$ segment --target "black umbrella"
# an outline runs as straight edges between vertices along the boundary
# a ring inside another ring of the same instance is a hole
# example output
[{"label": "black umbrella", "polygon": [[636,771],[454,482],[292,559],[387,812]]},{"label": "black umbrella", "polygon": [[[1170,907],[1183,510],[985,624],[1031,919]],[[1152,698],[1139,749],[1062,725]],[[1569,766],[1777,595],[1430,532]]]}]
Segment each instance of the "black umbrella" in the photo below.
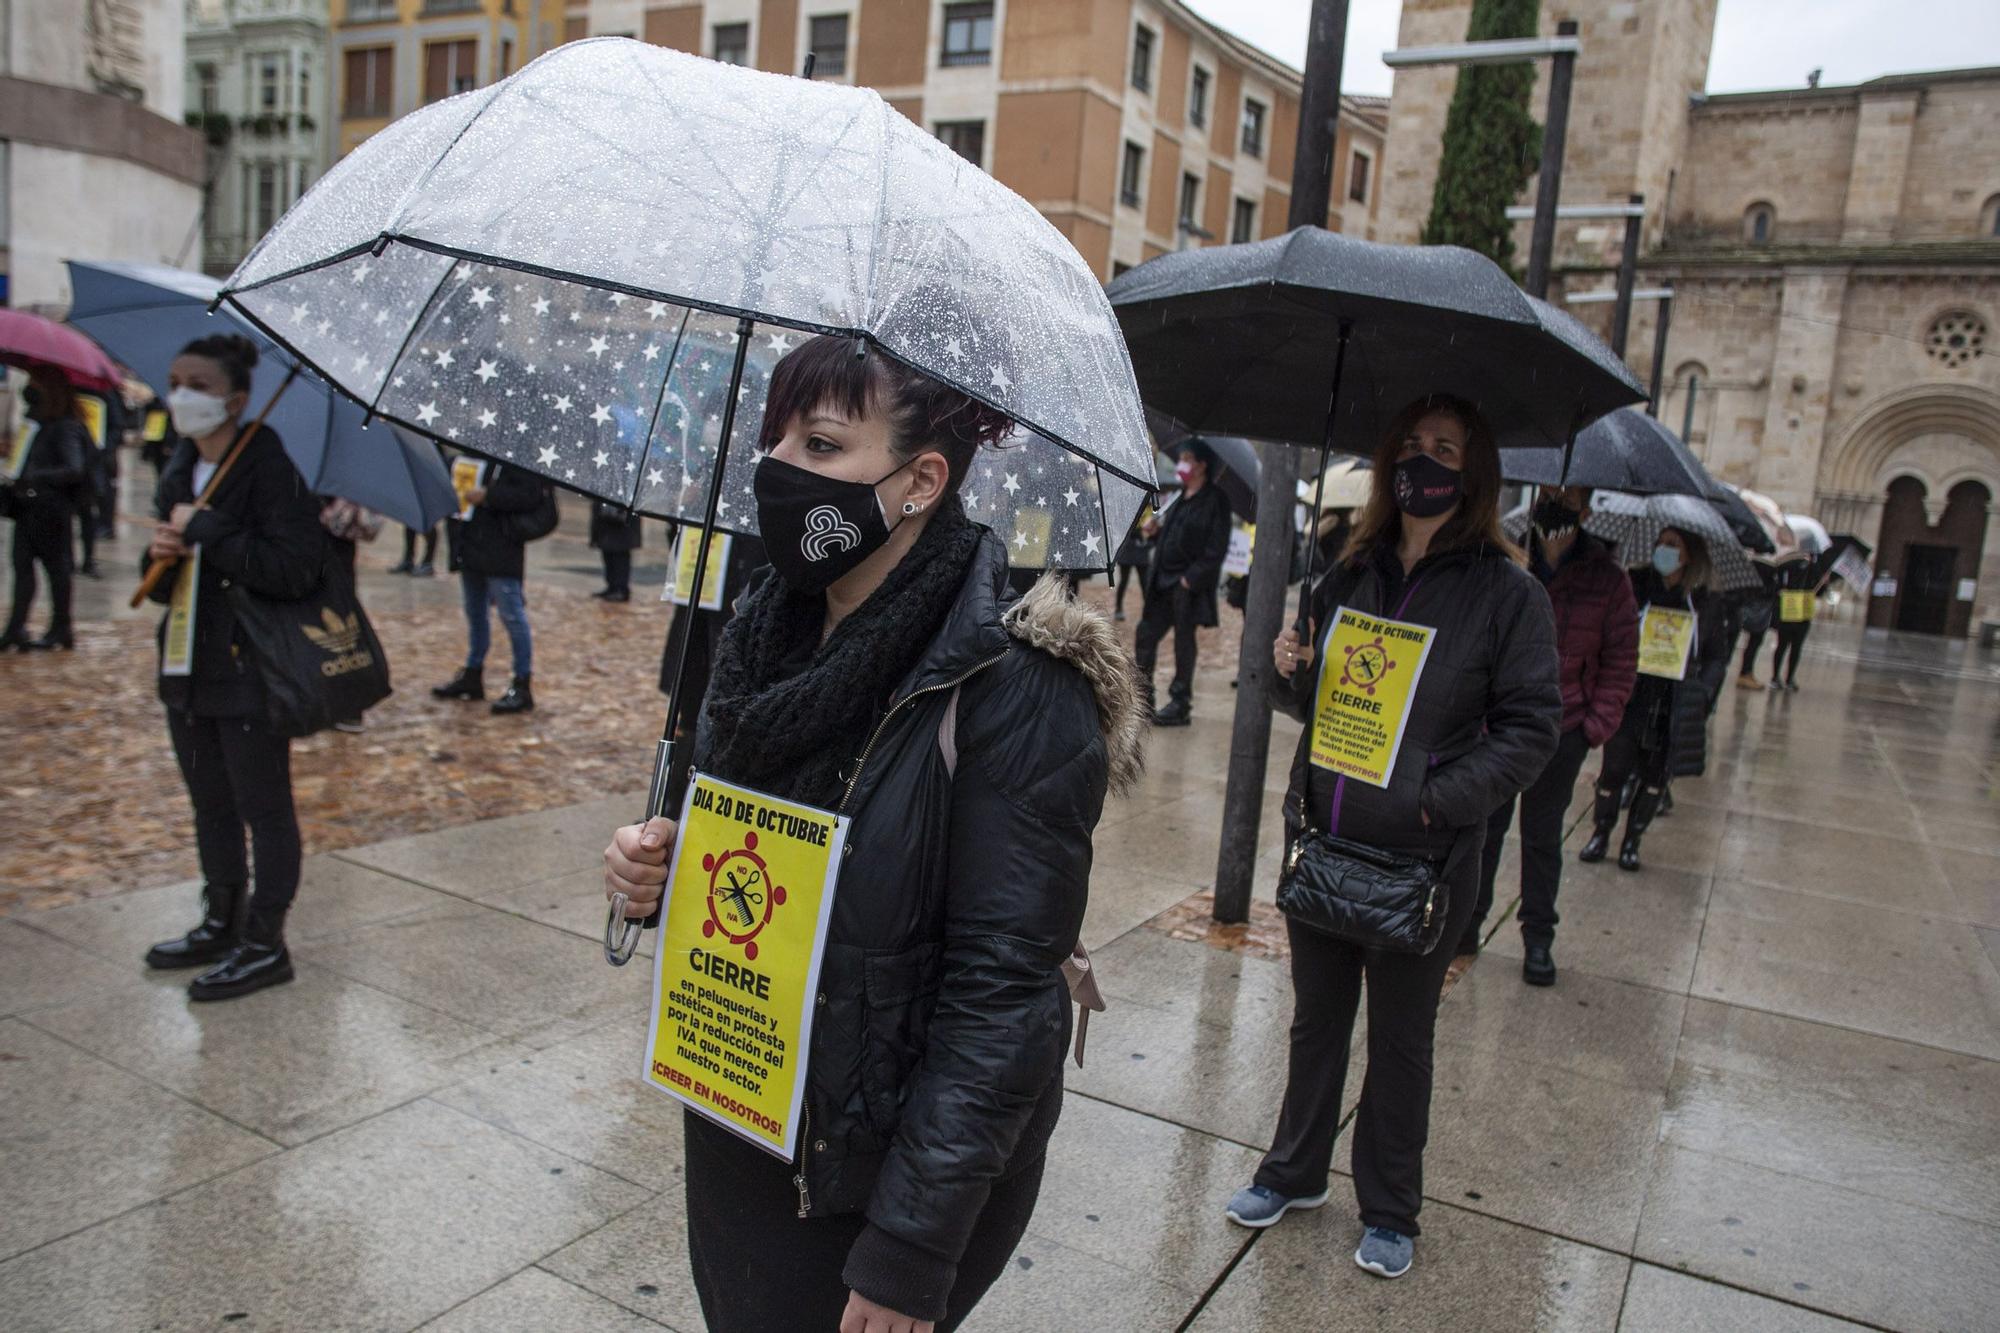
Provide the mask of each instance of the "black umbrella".
[{"label": "black umbrella", "polygon": [[[1642,400],[1646,393],[1610,349],[1568,315],[1524,294],[1497,265],[1468,249],[1382,245],[1311,227],[1261,242],[1174,252],[1129,270],[1108,288],[1131,353],[1143,400],[1192,430],[1333,447],[1370,455],[1396,412],[1423,394],[1447,390],[1475,401],[1505,446],[1563,449],[1579,427],[1620,406]],[[1337,410],[1329,421],[1330,395],[1340,385]]]},{"label": "black umbrella", "polygon": [[1502,472],[1507,480],[1521,483],[1582,486],[1634,494],[1682,494],[1707,498],[1722,490],[1686,445],[1660,422],[1636,407],[1623,407],[1600,418],[1578,433],[1574,454],[1566,464],[1563,453],[1548,449],[1502,449]]},{"label": "black umbrella", "polygon": [[1708,501],[1717,511],[1743,547],[1754,554],[1767,555],[1775,554],[1777,548],[1768,531],[1736,491],[1720,483],[1716,483],[1714,489],[1707,494]]},{"label": "black umbrella", "polygon": [[1261,464],[1254,445],[1241,437],[1191,436],[1160,444],[1160,452],[1169,457],[1177,457],[1179,450],[1194,442],[1206,447],[1214,458],[1209,480],[1223,493],[1236,517],[1245,522],[1255,522]]}]

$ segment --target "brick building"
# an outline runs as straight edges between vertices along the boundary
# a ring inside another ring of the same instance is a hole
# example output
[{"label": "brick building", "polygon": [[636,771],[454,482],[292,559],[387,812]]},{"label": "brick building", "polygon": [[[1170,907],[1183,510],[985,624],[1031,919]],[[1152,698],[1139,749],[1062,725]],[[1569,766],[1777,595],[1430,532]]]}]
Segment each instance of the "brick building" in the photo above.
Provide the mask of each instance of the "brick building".
[{"label": "brick building", "polygon": [[[870,85],[901,111],[1037,205],[1103,278],[1172,249],[1275,235],[1286,229],[1301,73],[1168,0],[591,0],[566,9],[565,38],[622,34],[771,71],[798,72],[808,50],[817,56],[816,77]],[[1371,237],[1379,201],[1383,103],[1379,99],[1345,98],[1336,149],[1332,226]]]},{"label": "brick building", "polygon": [[[1599,203],[1646,195],[1640,283],[1675,288],[1662,413],[1720,478],[1752,487],[1877,546],[1875,596],[1848,605],[1872,625],[1955,635],[2000,614],[2000,544],[1989,540],[1988,519],[2000,489],[2000,351],[1991,332],[2000,320],[2000,154],[1990,130],[2000,112],[2000,68],[1897,75],[1861,84],[1703,97],[1716,0],[1571,0],[1544,6],[1544,32],[1564,17],[1580,21],[1580,41],[1563,186],[1564,202]],[[1453,71],[1399,72],[1388,115],[1388,163],[1378,229],[1383,240],[1415,241],[1428,213]],[[1566,223],[1557,232],[1555,294],[1609,287],[1623,230],[1606,224]],[[1463,40],[1469,0],[1404,0],[1401,46]],[[1643,302],[1635,309],[1628,355],[1642,379],[1650,370],[1656,312]],[[1605,307],[1578,307],[1579,314],[1605,328]]]}]

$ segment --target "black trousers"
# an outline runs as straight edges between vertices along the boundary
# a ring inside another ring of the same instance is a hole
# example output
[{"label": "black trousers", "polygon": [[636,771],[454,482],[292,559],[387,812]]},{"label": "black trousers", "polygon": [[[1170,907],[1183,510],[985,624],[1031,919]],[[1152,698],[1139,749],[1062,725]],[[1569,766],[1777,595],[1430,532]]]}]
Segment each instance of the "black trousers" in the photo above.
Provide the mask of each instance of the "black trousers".
[{"label": "black trousers", "polygon": [[220,891],[239,893],[251,882],[244,839],[247,824],[256,868],[255,887],[250,899],[250,923],[264,940],[275,937],[295,896],[301,875],[301,838],[293,802],[288,739],[273,732],[260,718],[204,717],[169,707],[166,721],[193,808],[198,855],[205,882]]},{"label": "black trousers", "polygon": [[1128,587],[1135,573],[1141,573],[1139,567],[1130,565],[1119,565],[1116,579],[1114,604],[1116,610],[1122,611]]},{"label": "black trousers", "polygon": [[1600,773],[1596,786],[1599,791],[1621,792],[1629,779],[1636,773],[1643,788],[1658,792],[1668,781],[1669,747],[1663,736],[1650,749],[1641,745],[1640,727],[1621,727],[1605,745]]},{"label": "black trousers", "polygon": [[433,525],[423,533],[423,554],[420,562],[414,559],[419,535],[417,530],[404,526],[403,562],[413,564],[418,563],[433,564],[438,542],[438,527]]},{"label": "black trousers", "polygon": [[28,513],[15,523],[11,543],[13,577],[12,606],[6,632],[10,638],[22,635],[37,592],[37,581],[34,568],[38,563],[47,575],[53,605],[49,629],[53,635],[70,630],[73,581],[73,562],[70,512],[66,509],[58,513]]},{"label": "black trousers", "polygon": [[629,592],[632,556],[629,551],[605,550],[601,552],[607,588],[612,591]]},{"label": "black trousers", "polygon": [[1288,921],[1295,1008],[1291,1027],[1287,1086],[1273,1145],[1256,1173],[1254,1182],[1290,1197],[1311,1196],[1327,1189],[1334,1141],[1339,1126],[1352,1035],[1365,979],[1368,1006],[1367,1065],[1352,1142],[1354,1182],[1362,1223],[1416,1236],[1422,1199],[1422,1168],[1432,1091],[1434,1027],[1443,979],[1473,906],[1483,830],[1463,832],[1445,869],[1449,913],[1439,947],[1424,956],[1369,951]]},{"label": "black trousers", "polygon": [[1145,586],[1144,609],[1136,630],[1134,655],[1142,683],[1150,690],[1159,642],[1171,631],[1173,635],[1175,672],[1170,688],[1171,697],[1191,700],[1197,649],[1194,597],[1175,580],[1166,587]]},{"label": "black trousers", "polygon": [[[1559,917],[1555,906],[1561,878],[1564,826],[1577,779],[1590,749],[1581,726],[1562,733],[1557,749],[1540,776],[1519,798],[1521,851],[1521,906],[1517,917],[1524,942],[1551,944]],[[1461,943],[1460,953],[1477,947],[1477,937],[1494,902],[1497,872],[1507,832],[1513,821],[1516,803],[1512,797],[1494,812],[1487,826],[1481,861],[1481,888]]]},{"label": "black trousers", "polygon": [[1766,632],[1762,630],[1746,631],[1747,637],[1741,667],[1741,674],[1755,677],[1755,663],[1761,651]]},{"label": "black trousers", "polygon": [[1803,645],[1811,629],[1811,621],[1781,623],[1776,627],[1777,641],[1773,664],[1773,681],[1782,677],[1788,683],[1795,682]]},{"label": "black trousers", "polygon": [[[796,1330],[837,1330],[850,1293],[841,1272],[867,1221],[861,1213],[800,1220],[791,1167],[687,1112],[685,1121],[687,1222],[691,1269],[709,1333],[792,1333]],[[961,1257],[940,1333],[957,1328],[1003,1271],[1034,1213],[1046,1161],[1043,1156],[993,1187]]]}]

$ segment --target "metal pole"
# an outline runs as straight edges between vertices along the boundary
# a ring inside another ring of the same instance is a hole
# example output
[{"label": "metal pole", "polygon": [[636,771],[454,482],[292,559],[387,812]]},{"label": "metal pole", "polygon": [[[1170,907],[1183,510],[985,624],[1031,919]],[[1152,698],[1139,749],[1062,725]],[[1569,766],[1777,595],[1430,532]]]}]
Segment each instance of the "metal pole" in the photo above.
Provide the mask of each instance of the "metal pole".
[{"label": "metal pole", "polygon": [[[1543,137],[1535,220],[1524,289],[1531,295],[1546,300],[1550,272],[1567,129],[1575,53],[1563,50],[1551,56],[1548,102]],[[1579,31],[1576,20],[1563,20],[1557,24],[1557,35],[1573,36]]]},{"label": "metal pole", "polygon": [[[1622,359],[1626,352],[1636,275],[1642,218],[1636,215],[1627,217],[1617,281],[1610,344],[1615,353]],[[1635,193],[1629,197],[1633,205],[1644,205],[1644,195]]]},{"label": "metal pole", "polygon": [[[1270,648],[1282,625],[1292,546],[1295,460],[1289,445],[1261,444],[1256,528],[1239,655],[1238,683],[1215,884],[1213,917],[1222,923],[1242,922],[1248,918],[1269,750],[1270,720],[1265,688],[1274,671]],[[1348,5],[1347,0],[1313,0],[1288,220],[1289,227],[1325,225],[1330,199]]]},{"label": "metal pole", "polygon": [[1648,411],[1657,421],[1659,416],[1668,338],[1674,299],[1670,296],[1659,300],[1650,385],[1650,399]]}]

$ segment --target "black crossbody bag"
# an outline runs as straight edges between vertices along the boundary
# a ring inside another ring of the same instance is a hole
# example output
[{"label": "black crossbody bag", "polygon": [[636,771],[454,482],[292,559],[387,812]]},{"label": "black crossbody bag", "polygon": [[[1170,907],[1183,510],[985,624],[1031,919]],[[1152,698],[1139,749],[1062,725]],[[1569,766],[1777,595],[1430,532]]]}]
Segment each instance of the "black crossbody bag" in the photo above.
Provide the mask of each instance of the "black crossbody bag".
[{"label": "black crossbody bag", "polygon": [[1447,887],[1433,859],[1391,852],[1307,827],[1290,845],[1275,898],[1280,911],[1300,925],[1365,948],[1403,954],[1428,955],[1438,946],[1448,915]]}]

